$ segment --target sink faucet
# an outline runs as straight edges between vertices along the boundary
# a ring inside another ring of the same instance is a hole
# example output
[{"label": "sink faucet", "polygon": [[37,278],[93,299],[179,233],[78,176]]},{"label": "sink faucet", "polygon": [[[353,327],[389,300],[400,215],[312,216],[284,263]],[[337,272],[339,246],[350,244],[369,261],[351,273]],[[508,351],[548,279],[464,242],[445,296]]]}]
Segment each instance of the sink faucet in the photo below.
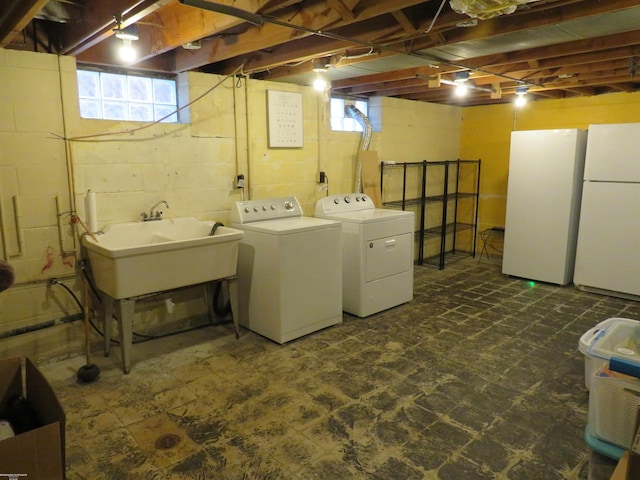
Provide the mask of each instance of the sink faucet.
[{"label": "sink faucet", "polygon": [[161,200],[155,204],[151,207],[149,213],[143,212],[141,214],[143,221],[153,221],[162,219],[162,211],[154,211],[157,207],[163,204],[169,209],[169,205],[166,200]]}]

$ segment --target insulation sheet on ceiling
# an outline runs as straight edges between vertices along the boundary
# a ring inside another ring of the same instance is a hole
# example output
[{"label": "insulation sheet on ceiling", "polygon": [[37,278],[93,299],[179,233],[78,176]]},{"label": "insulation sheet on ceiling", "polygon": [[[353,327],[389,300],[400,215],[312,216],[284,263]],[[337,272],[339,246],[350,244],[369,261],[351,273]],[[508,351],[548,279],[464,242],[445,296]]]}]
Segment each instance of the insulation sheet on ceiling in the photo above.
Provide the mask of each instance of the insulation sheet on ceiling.
[{"label": "insulation sheet on ceiling", "polygon": [[538,0],[450,0],[450,5],[453,10],[458,13],[467,15],[474,18],[485,19],[491,18],[500,15],[506,15],[515,12],[519,5],[533,2]]}]

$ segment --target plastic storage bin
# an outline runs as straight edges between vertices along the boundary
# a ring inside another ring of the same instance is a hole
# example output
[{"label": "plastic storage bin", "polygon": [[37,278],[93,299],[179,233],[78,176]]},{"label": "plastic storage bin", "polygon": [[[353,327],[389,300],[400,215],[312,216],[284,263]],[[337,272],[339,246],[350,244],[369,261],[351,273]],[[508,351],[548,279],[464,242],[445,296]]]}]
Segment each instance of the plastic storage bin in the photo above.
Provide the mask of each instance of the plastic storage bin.
[{"label": "plastic storage bin", "polygon": [[579,351],[585,355],[585,387],[591,391],[590,385],[596,373],[614,357],[623,359],[628,362],[640,364],[640,322],[635,320],[623,318],[610,318],[597,324],[582,335],[579,342]]},{"label": "plastic storage bin", "polygon": [[621,458],[625,451],[625,449],[609,443],[603,441],[591,435],[591,429],[589,425],[586,426],[584,436],[586,444],[593,450],[607,457],[617,461]]},{"label": "plastic storage bin", "polygon": [[589,433],[593,436],[604,441],[626,449],[630,447],[633,439],[637,410],[640,403],[640,380],[632,377],[610,371],[606,365],[594,373],[590,381],[589,404]]}]

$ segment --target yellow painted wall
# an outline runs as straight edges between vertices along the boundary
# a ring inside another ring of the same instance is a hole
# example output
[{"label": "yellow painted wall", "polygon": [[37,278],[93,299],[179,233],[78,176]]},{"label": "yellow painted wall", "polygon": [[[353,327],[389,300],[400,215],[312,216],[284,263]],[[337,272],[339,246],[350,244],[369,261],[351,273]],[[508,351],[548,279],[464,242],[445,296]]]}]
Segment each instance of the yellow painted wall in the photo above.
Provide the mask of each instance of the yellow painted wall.
[{"label": "yellow painted wall", "polygon": [[461,141],[461,156],[467,158],[482,158],[482,169],[480,193],[479,230],[493,226],[504,226],[505,219],[510,141],[510,133],[515,130],[529,130],[574,128],[587,129],[590,124],[640,122],[640,93],[616,93],[584,98],[580,97],[561,100],[545,100],[531,101],[523,107],[516,110],[512,104],[463,108],[463,117]]}]

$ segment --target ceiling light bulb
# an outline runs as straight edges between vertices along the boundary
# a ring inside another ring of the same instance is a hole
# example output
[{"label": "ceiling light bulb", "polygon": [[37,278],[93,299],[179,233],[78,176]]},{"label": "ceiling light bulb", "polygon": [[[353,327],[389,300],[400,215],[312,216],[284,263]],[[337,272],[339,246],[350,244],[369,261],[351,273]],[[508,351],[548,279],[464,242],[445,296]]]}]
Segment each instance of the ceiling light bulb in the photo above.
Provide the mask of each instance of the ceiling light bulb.
[{"label": "ceiling light bulb", "polygon": [[323,91],[325,90],[327,86],[327,81],[321,76],[317,76],[313,83],[313,86],[316,91]]},{"label": "ceiling light bulb", "polygon": [[528,87],[526,86],[518,86],[515,91],[516,95],[515,105],[519,107],[523,106],[527,103],[526,95],[528,91]]},{"label": "ceiling light bulb", "polygon": [[468,90],[468,86],[464,83],[457,85],[455,89],[455,92],[457,96],[463,96],[467,94]]},{"label": "ceiling light bulb", "polygon": [[121,59],[126,62],[131,62],[136,59],[137,54],[135,50],[132,45],[132,41],[129,39],[124,39],[122,45],[119,50],[119,54]]}]

